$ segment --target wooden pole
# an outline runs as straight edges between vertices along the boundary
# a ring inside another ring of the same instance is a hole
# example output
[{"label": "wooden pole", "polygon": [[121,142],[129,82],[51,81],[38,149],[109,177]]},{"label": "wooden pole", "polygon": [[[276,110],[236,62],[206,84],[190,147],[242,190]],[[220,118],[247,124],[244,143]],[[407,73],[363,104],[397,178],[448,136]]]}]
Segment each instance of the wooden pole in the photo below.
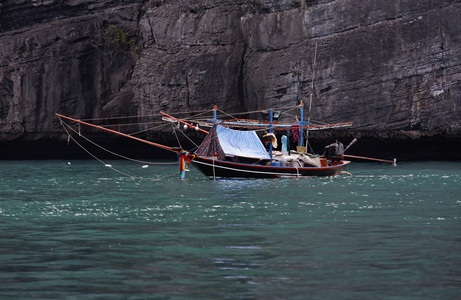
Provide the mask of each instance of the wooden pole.
[{"label": "wooden pole", "polygon": [[145,143],[164,149],[174,152],[179,153],[182,151],[180,150],[176,150],[171,147],[152,142],[139,138],[130,135],[117,131],[113,130],[100,126],[89,123],[79,120],[64,116],[65,115],[56,114],[56,116],[60,118],[65,119],[79,123],[85,125],[96,128],[113,133],[119,135],[132,139]]},{"label": "wooden pole", "polygon": [[[315,73],[316,63],[317,57],[318,43],[316,43],[315,48],[313,65],[312,66],[312,74],[311,91],[310,95],[309,108],[308,125],[310,126],[312,111],[313,94],[314,88]],[[306,150],[308,149],[309,129],[307,129],[306,134]]]},{"label": "wooden pole", "polygon": [[[175,120],[190,127],[195,127],[190,124],[182,120],[169,115],[163,112],[161,112],[159,113],[173,120]],[[208,134],[208,131],[202,130],[204,129],[199,128],[198,130],[203,133]]]},{"label": "wooden pole", "polygon": [[360,156],[350,155],[343,155],[344,157],[351,158],[361,159],[368,160],[383,162],[395,164],[396,166],[396,159],[392,160],[388,160],[373,158]]}]

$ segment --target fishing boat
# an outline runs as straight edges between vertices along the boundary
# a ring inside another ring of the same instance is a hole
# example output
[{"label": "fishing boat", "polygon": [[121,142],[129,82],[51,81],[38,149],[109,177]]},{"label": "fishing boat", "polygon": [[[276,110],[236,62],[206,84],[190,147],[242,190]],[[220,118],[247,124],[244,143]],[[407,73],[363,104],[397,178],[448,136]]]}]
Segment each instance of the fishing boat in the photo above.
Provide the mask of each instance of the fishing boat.
[{"label": "fishing boat", "polygon": [[[351,162],[344,159],[344,153],[355,141],[345,148],[342,143],[336,142],[328,145],[322,155],[310,153],[306,151],[308,143],[304,144],[309,131],[347,127],[352,126],[351,122],[344,123],[315,125],[303,121],[303,102],[295,108],[300,112],[301,118],[290,124],[282,124],[278,122],[281,112],[270,109],[267,112],[270,120],[262,121],[233,118],[226,120],[217,117],[218,110],[216,106],[210,111],[212,118],[199,119],[175,117],[164,112],[160,112],[163,121],[183,133],[185,129],[203,133],[204,137],[201,143],[193,150],[186,150],[181,147],[172,147],[150,141],[119,130],[113,129],[113,125],[109,126],[96,125],[87,120],[81,120],[58,114],[56,114],[71,139],[72,133],[69,129],[77,132],[71,123],[78,124],[78,136],[82,136],[81,125],[92,127],[142,142],[169,151],[177,153],[179,164],[179,172],[181,180],[185,178],[185,173],[191,164],[206,176],[213,179],[222,178],[269,178],[292,177],[321,176],[335,176],[340,174]],[[291,149],[286,134],[290,136],[297,144],[296,149]],[[278,147],[276,131],[282,131],[281,142],[282,146]],[[208,131],[203,129],[209,127]]]}]

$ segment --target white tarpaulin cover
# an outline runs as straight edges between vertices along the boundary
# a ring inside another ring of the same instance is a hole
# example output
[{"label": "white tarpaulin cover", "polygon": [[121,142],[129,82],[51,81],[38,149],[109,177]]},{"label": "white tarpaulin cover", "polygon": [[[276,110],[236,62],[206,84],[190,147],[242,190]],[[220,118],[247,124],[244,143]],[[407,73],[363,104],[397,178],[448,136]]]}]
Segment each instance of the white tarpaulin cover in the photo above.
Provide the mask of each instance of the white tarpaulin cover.
[{"label": "white tarpaulin cover", "polygon": [[226,155],[230,155],[243,157],[263,159],[270,159],[270,157],[261,141],[255,131],[242,131],[234,130],[224,127],[217,125],[216,130],[221,147]]}]

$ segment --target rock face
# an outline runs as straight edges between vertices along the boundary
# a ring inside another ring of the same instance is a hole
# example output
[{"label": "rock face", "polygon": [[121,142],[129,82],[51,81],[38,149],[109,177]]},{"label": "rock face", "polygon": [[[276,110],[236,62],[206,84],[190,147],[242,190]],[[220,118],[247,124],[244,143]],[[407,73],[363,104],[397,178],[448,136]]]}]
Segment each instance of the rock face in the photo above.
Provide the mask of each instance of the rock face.
[{"label": "rock face", "polygon": [[55,113],[62,112],[78,117],[94,117],[101,116],[102,108],[120,89],[129,79],[136,60],[136,54],[126,50],[123,41],[116,45],[111,45],[112,40],[118,39],[116,29],[121,28],[132,36],[134,45],[142,4],[119,0],[93,1],[72,0],[64,1],[55,0],[41,1],[32,0],[12,1],[6,0],[0,8],[0,140],[33,140],[58,137],[63,134],[56,121]]},{"label": "rock face", "polygon": [[[323,122],[354,121],[354,127],[346,132],[334,132],[335,136],[392,141],[416,141],[419,147],[442,141],[455,146],[454,152],[461,148],[461,57],[459,53],[461,46],[461,3],[456,0],[398,0],[394,1],[322,0],[296,0],[274,1],[266,0],[166,1],[80,0],[7,1],[0,5],[0,139],[4,141],[25,140],[63,139],[63,132],[53,113],[58,112],[80,118],[129,115],[152,115],[161,111],[194,111],[212,108],[215,104],[224,111],[237,112],[291,106],[313,99],[312,118]],[[326,136],[314,133],[318,139]]]}]

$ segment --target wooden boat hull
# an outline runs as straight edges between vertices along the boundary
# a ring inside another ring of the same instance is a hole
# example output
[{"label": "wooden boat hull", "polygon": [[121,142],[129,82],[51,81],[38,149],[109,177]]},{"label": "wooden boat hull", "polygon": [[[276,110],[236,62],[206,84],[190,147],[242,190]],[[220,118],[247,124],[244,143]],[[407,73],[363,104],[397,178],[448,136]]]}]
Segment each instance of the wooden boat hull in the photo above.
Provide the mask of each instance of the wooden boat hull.
[{"label": "wooden boat hull", "polygon": [[206,176],[213,178],[213,177],[224,178],[270,178],[291,177],[320,176],[335,176],[339,174],[341,170],[349,164],[349,161],[342,161],[331,166],[323,167],[299,167],[301,168],[291,167],[270,166],[247,164],[216,160],[197,156],[191,163]]}]

